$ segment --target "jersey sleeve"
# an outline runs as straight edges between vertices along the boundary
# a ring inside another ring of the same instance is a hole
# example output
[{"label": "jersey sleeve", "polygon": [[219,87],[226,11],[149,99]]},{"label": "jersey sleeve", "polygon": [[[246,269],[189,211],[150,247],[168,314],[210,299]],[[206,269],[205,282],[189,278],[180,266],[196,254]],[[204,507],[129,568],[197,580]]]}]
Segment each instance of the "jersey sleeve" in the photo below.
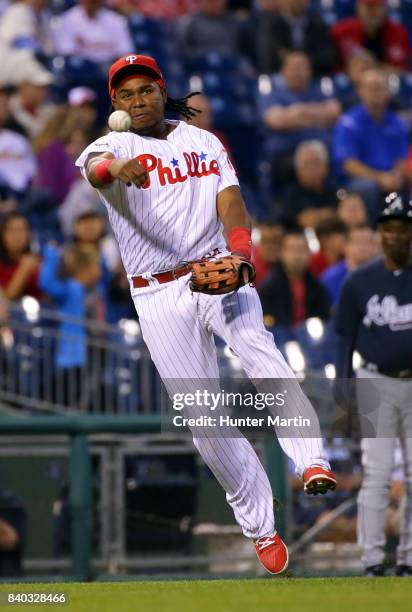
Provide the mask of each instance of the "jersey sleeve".
[{"label": "jersey sleeve", "polygon": [[107,135],[99,138],[89,145],[81,154],[76,161],[75,165],[80,168],[83,177],[87,180],[85,169],[85,165],[87,161],[88,157],[91,153],[103,153],[107,152],[112,153],[115,158],[124,158],[129,156],[126,150],[122,145],[111,133]]},{"label": "jersey sleeve", "polygon": [[220,175],[217,193],[219,193],[228,187],[233,186],[239,186],[239,182],[236,173],[235,169],[230,159],[227,151],[224,145],[217,137],[210,133],[211,140],[210,143],[210,148],[214,155],[219,167]]}]

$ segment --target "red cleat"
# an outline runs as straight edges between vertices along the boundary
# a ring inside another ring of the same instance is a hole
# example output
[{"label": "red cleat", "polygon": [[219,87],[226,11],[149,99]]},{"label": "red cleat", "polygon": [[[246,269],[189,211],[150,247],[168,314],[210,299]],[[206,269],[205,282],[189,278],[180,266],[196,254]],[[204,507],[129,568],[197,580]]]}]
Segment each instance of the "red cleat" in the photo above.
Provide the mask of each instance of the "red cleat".
[{"label": "red cleat", "polygon": [[304,489],[305,492],[310,495],[324,494],[329,490],[334,490],[337,485],[337,481],[332,472],[324,467],[318,465],[314,465],[309,467],[305,470],[303,475]]},{"label": "red cleat", "polygon": [[286,546],[279,535],[276,533],[272,536],[258,538],[255,542],[256,553],[261,563],[270,574],[280,574],[287,568],[289,559],[288,550]]}]

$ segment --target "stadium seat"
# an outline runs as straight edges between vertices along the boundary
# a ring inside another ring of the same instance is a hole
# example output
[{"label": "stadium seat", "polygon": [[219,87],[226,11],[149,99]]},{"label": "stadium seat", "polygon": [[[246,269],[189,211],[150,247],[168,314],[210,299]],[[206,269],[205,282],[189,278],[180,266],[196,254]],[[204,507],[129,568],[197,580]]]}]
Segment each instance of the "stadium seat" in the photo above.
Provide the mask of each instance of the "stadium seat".
[{"label": "stadium seat", "polygon": [[45,190],[33,189],[26,198],[22,206],[24,214],[27,216],[30,226],[36,237],[40,248],[49,241],[60,242],[64,241],[57,212],[56,203]]},{"label": "stadium seat", "polygon": [[138,14],[133,14],[129,20],[129,27],[131,35],[135,45],[136,50],[139,54],[154,55],[161,66],[163,60],[172,55],[173,47],[173,37],[170,29],[164,21],[147,18]]},{"label": "stadium seat", "polygon": [[106,80],[106,75],[101,66],[100,65],[78,56],[56,56],[52,58],[51,65],[54,74],[57,80],[61,80],[74,82],[78,85],[93,86],[94,83],[102,80],[102,79]]},{"label": "stadium seat", "polygon": [[208,72],[213,72],[219,75],[228,77],[228,75],[254,79],[254,72],[249,62],[244,58],[234,55],[228,55],[212,52],[201,57],[197,56],[192,58],[185,58],[185,64],[189,73],[202,75]]},{"label": "stadium seat", "polygon": [[109,106],[109,101],[107,93],[107,74],[105,68],[101,65],[76,56],[53,56],[50,61],[50,67],[55,77],[55,82],[52,87],[56,99],[60,102],[64,102],[70,89],[79,86],[84,86],[93,89],[96,94],[96,106],[98,113],[98,121],[100,125],[106,123]]},{"label": "stadium seat", "polygon": [[323,335],[317,339],[313,338],[309,332],[308,324],[305,322],[296,327],[291,327],[278,325],[270,329],[274,336],[277,345],[282,354],[286,357],[285,347],[288,342],[293,341],[297,342],[304,357],[306,364],[306,369],[313,370],[324,371],[325,366],[335,362],[336,344],[337,343],[336,336],[331,323],[323,323]]},{"label": "stadium seat", "polygon": [[[330,2],[332,5],[332,9],[336,15],[337,20],[342,20],[354,16],[356,11],[356,0],[333,0]],[[328,3],[327,0],[324,0],[324,4]]]},{"label": "stadium seat", "polygon": [[332,89],[329,93],[336,97],[345,107],[355,94],[354,88],[352,83],[347,75],[342,73],[336,75],[332,78],[327,77],[328,81],[330,81]]}]

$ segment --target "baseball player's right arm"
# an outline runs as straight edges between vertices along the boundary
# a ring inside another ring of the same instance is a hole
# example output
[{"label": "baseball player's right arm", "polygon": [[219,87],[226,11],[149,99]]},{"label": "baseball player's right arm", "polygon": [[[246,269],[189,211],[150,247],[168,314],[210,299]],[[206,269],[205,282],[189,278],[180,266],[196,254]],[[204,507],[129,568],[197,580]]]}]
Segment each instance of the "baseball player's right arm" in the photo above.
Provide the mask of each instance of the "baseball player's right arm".
[{"label": "baseball player's right arm", "polygon": [[103,153],[93,153],[88,156],[85,166],[86,175],[89,182],[97,189],[103,189],[109,186],[113,181],[117,179],[125,183],[129,186],[133,183],[136,187],[140,188],[148,179],[148,175],[147,171],[136,159],[122,158],[115,158],[113,154],[108,151]]}]

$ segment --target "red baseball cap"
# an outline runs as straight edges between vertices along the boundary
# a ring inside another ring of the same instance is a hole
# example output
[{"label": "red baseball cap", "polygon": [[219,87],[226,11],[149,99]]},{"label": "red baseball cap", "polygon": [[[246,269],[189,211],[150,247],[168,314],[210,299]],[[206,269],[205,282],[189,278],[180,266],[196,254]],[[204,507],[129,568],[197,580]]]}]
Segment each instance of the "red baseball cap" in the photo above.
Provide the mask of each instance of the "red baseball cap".
[{"label": "red baseball cap", "polygon": [[110,66],[109,71],[108,87],[110,97],[113,97],[116,87],[126,78],[136,76],[147,76],[151,78],[163,88],[165,87],[163,76],[155,59],[149,56],[133,54],[119,58]]}]

